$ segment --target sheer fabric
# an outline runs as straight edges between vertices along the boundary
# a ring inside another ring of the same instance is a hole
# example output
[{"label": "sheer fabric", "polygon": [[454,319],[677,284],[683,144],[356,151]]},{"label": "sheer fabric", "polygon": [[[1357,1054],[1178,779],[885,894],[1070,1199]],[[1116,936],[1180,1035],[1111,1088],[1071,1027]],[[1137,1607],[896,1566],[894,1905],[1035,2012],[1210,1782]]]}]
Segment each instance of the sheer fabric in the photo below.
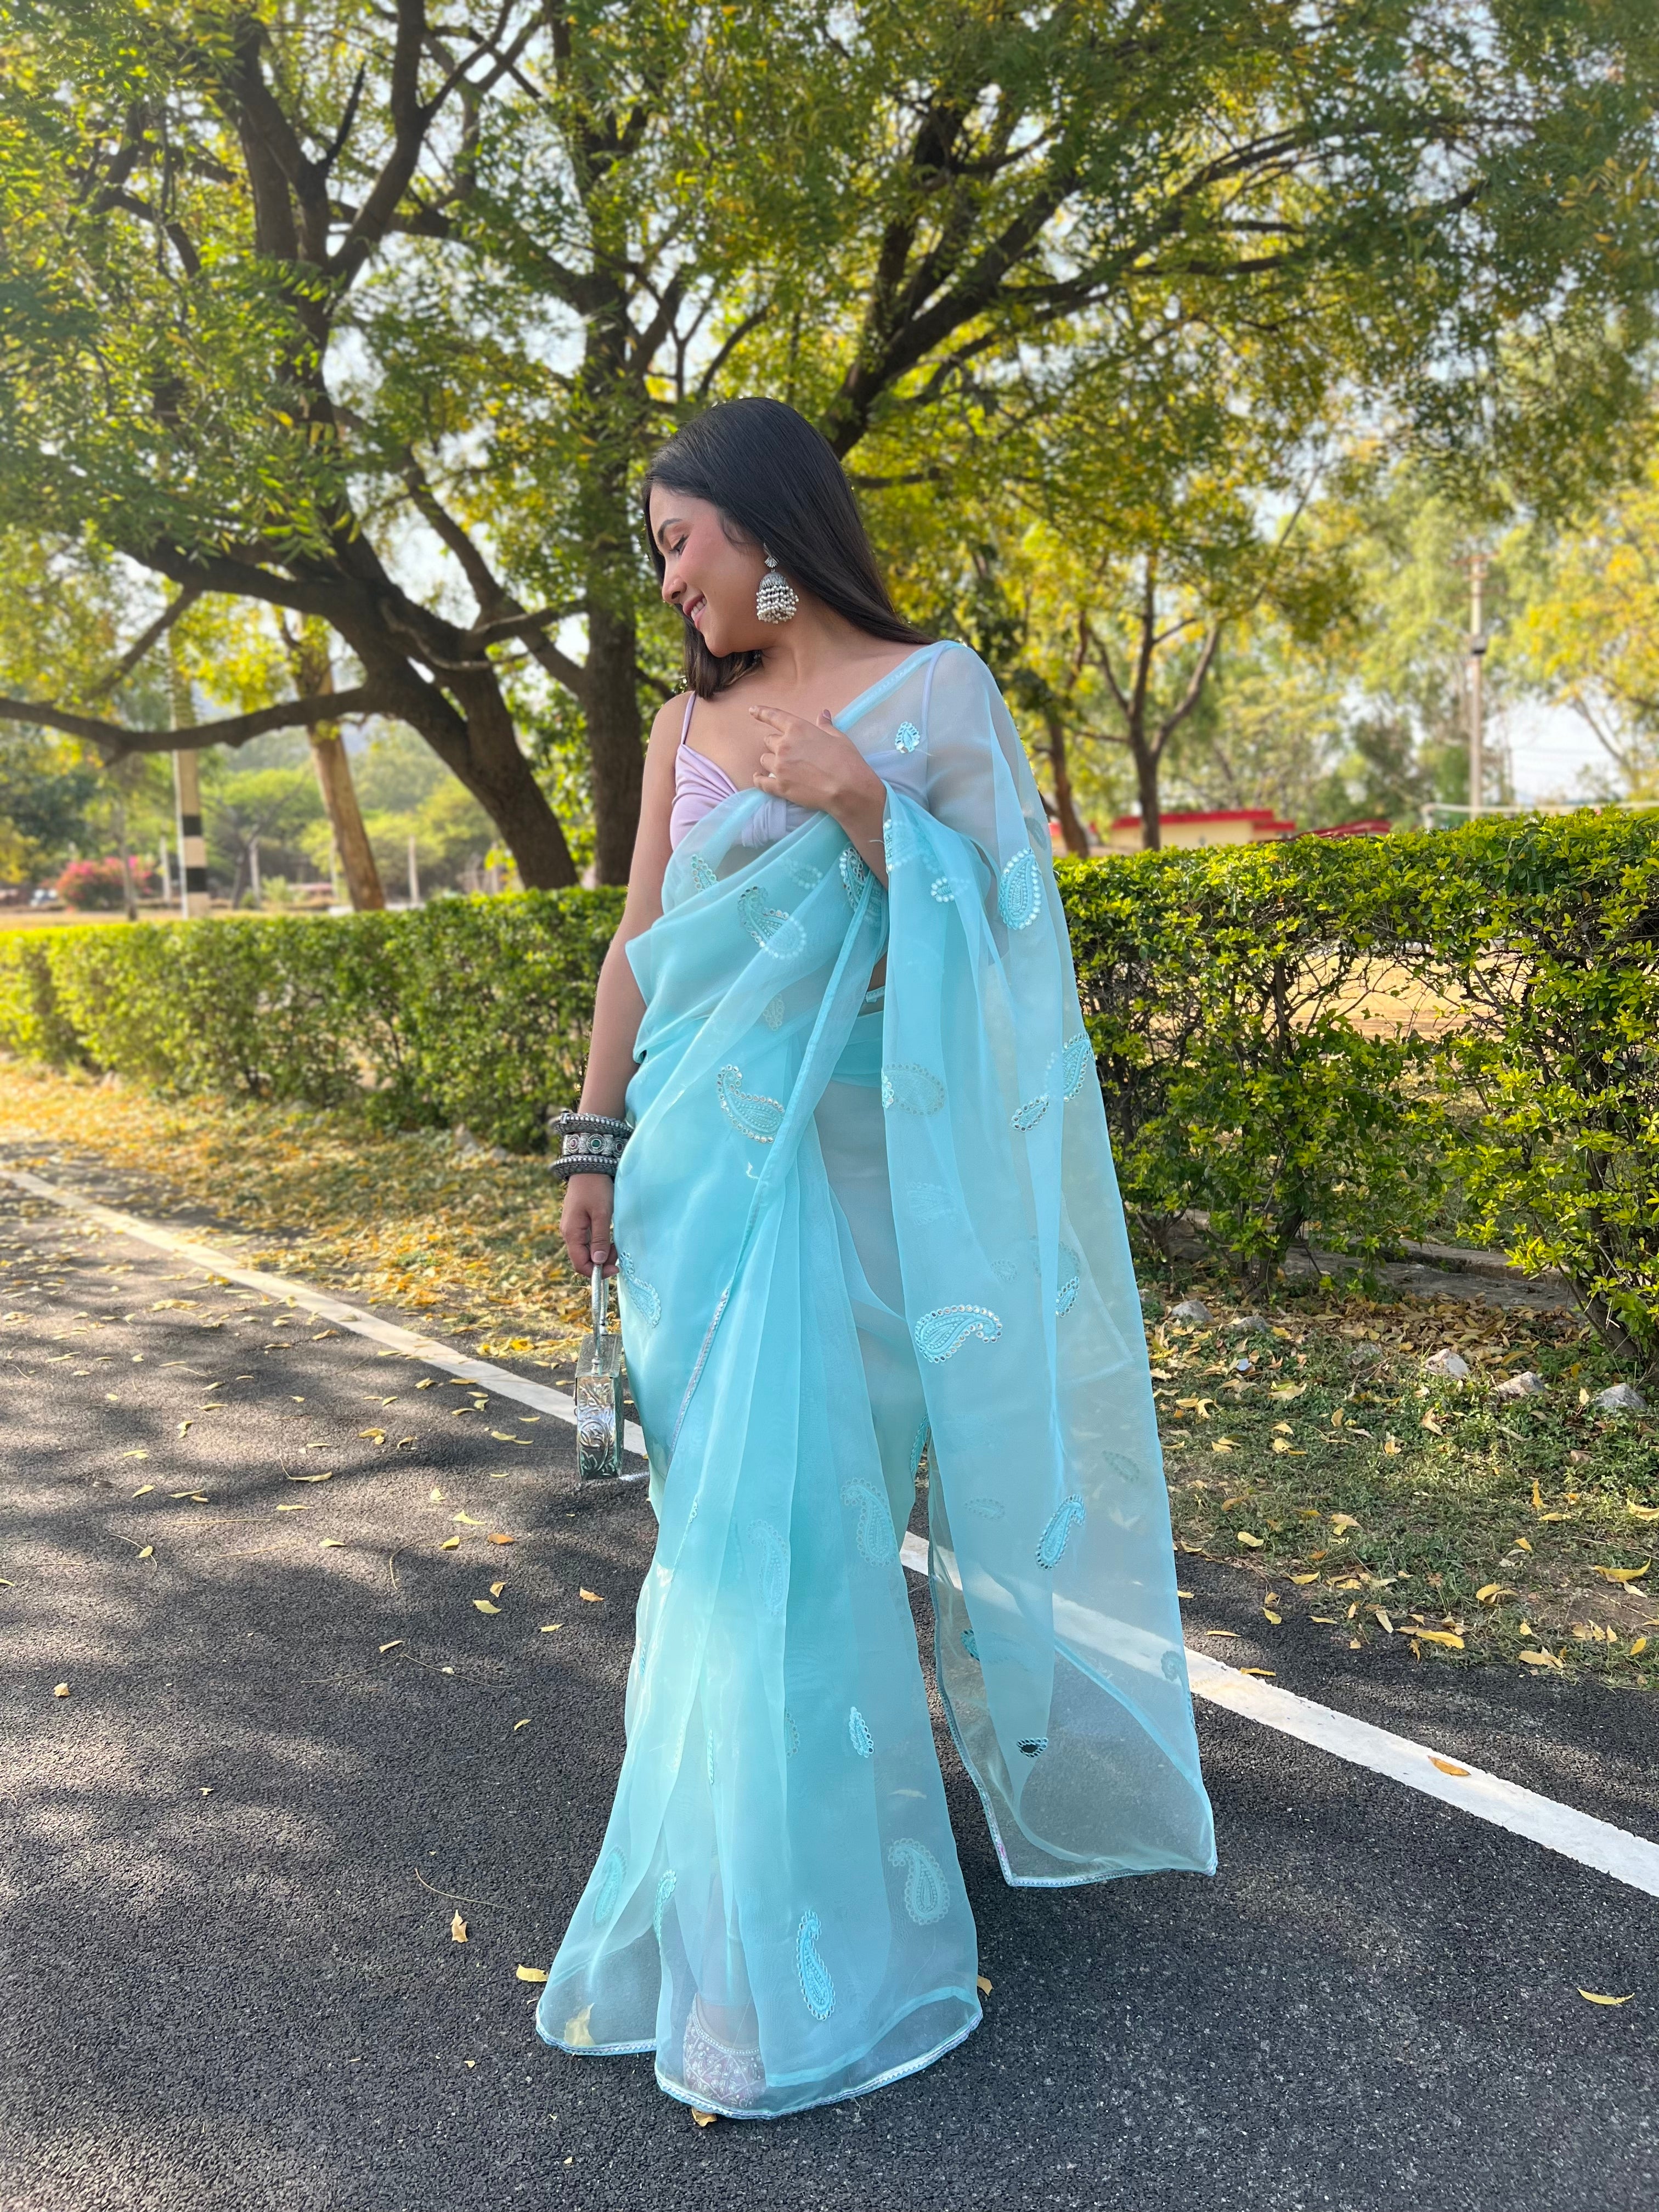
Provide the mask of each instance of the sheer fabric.
[{"label": "sheer fabric", "polygon": [[[937,1681],[1009,1881],[1059,1885],[1167,1868],[1212,1872],[1214,1842],[1194,1732],[1144,1335],[1092,1058],[1083,1028],[1043,815],[1015,730],[987,669],[965,647],[917,653],[837,718],[887,784],[885,894],[831,819],[811,814],[756,842],[760,793],[732,793],[683,836],[666,871],[662,920],[629,949],[647,1003],[628,1103],[636,1125],[615,1189],[623,1316],[631,1380],[649,1450],[659,1542],[639,1602],[622,1773],[604,1845],[539,2001],[542,2037],[571,2051],[653,2051],[665,2091],[734,2117],[776,2115],[876,2087],[935,2058],[978,2024],[975,1937],[945,1805],[898,1549],[925,1456]],[[885,1000],[866,987],[885,949]]]}]

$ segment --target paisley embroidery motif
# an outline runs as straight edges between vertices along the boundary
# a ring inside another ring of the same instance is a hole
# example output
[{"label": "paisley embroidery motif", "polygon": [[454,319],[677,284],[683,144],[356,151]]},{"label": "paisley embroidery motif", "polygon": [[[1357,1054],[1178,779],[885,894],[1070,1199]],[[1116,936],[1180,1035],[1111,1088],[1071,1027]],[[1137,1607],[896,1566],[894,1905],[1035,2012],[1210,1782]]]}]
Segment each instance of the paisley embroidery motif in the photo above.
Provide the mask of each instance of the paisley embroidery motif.
[{"label": "paisley embroidery motif", "polygon": [[769,1029],[775,1032],[781,1028],[786,1017],[787,1011],[783,995],[780,994],[773,998],[762,1010],[761,1019]]},{"label": "paisley embroidery motif", "polygon": [[901,722],[894,732],[893,742],[896,750],[903,754],[912,753],[921,741],[921,732],[914,722],[907,720]]},{"label": "paisley embroidery motif", "polygon": [[1018,1740],[1018,1749],[1027,1758],[1034,1759],[1048,1749],[1048,1741],[1047,1735]]},{"label": "paisley embroidery motif", "polygon": [[804,1913],[799,1925],[796,1946],[798,1976],[803,1998],[810,2012],[818,2020],[828,2020],[836,2002],[834,1982],[816,1947],[821,1926],[817,1913],[810,1910]]},{"label": "paisley embroidery motif", "polygon": [[718,879],[715,871],[701,854],[695,854],[690,859],[690,871],[697,891],[703,892],[716,886]]},{"label": "paisley embroidery motif", "polygon": [[1016,1131],[1025,1132],[1034,1127],[1042,1118],[1050,1103],[1047,1093],[1042,1093],[1018,1105],[1011,1116],[1012,1125]]},{"label": "paisley embroidery motif", "polygon": [[763,1603],[767,1612],[775,1616],[781,1612],[787,1596],[789,1583],[789,1549],[787,1541],[775,1527],[763,1519],[750,1522],[747,1538],[754,1563],[757,1566]]},{"label": "paisley embroidery motif", "polygon": [[969,1629],[963,1629],[961,1632],[961,1642],[967,1655],[977,1663],[980,1659],[979,1647],[973,1631]]},{"label": "paisley embroidery motif", "polygon": [[798,920],[786,910],[766,908],[763,893],[759,884],[749,884],[739,896],[738,905],[744,929],[759,949],[775,959],[789,959],[799,953],[805,945],[805,933]]},{"label": "paisley embroidery motif", "polygon": [[918,1349],[923,1357],[934,1364],[950,1359],[972,1337],[988,1344],[998,1340],[1003,1326],[999,1316],[989,1310],[975,1305],[962,1304],[939,1308],[920,1317],[912,1332]]},{"label": "paisley embroidery motif", "polygon": [[786,1755],[792,1757],[799,1751],[800,1740],[799,1731],[788,1711],[786,1707],[782,1715],[784,1725]]},{"label": "paisley embroidery motif", "polygon": [[666,1908],[677,1888],[677,1875],[672,1869],[661,1875],[657,1887],[653,1919],[653,1932],[659,1947],[662,1942],[664,1920]]},{"label": "paisley embroidery motif", "polygon": [[891,1513],[886,1498],[868,1482],[856,1481],[844,1485],[840,1496],[844,1505],[857,1507],[859,1516],[856,1531],[857,1547],[865,1559],[878,1565],[892,1560],[896,1550]]},{"label": "paisley embroidery motif", "polygon": [[921,849],[913,825],[906,817],[889,817],[884,824],[884,855],[890,872],[918,857]]},{"label": "paisley embroidery motif", "polygon": [[1075,1302],[1080,1285],[1079,1261],[1076,1253],[1062,1243],[1059,1249],[1059,1279],[1054,1309],[1056,1318],[1063,1316]]},{"label": "paisley embroidery motif", "polygon": [[903,1902],[908,1917],[917,1925],[928,1925],[942,1918],[948,1907],[948,1896],[944,1875],[937,1860],[923,1844],[915,1838],[900,1838],[889,1848],[888,1864],[905,1873]]},{"label": "paisley embroidery motif", "polygon": [[956,896],[955,890],[948,876],[941,875],[934,878],[930,886],[931,896],[937,902],[946,904],[954,902]]},{"label": "paisley embroidery motif", "polygon": [[954,1209],[949,1194],[943,1185],[924,1182],[912,1186],[907,1195],[908,1209],[913,1219],[920,1225],[928,1225],[947,1218]]},{"label": "paisley embroidery motif", "polygon": [[909,1458],[909,1468],[913,1481],[919,1478],[923,1458],[928,1449],[931,1433],[929,1422],[925,1416],[919,1424],[913,1437]]},{"label": "paisley embroidery motif", "polygon": [[1160,1670],[1165,1680],[1174,1683],[1182,1680],[1183,1670],[1181,1656],[1172,1648],[1165,1650],[1160,1662]]},{"label": "paisley embroidery motif", "polygon": [[1082,1033],[1064,1042],[1062,1049],[1064,1096],[1068,1099],[1076,1094],[1083,1082],[1085,1071],[1092,1056],[1091,1042],[1086,1033]]},{"label": "paisley embroidery motif", "polygon": [[860,1759],[868,1759],[872,1755],[874,1746],[868,1727],[858,1708],[854,1706],[849,1709],[848,1727],[849,1737],[853,1749]]},{"label": "paisley embroidery motif", "polygon": [[1081,1498],[1074,1493],[1066,1498],[1050,1518],[1041,1536],[1036,1555],[1039,1566],[1048,1571],[1056,1568],[1066,1551],[1073,1529],[1082,1525],[1087,1516]]},{"label": "paisley embroidery motif", "polygon": [[804,859],[798,858],[790,863],[787,872],[791,879],[803,890],[810,890],[823,880],[823,871]]},{"label": "paisley embroidery motif", "polygon": [[841,879],[849,903],[856,908],[870,874],[869,868],[852,844],[848,843],[842,852],[838,865]]},{"label": "paisley embroidery motif", "polygon": [[706,1771],[708,1781],[712,1790],[715,1783],[717,1765],[715,1740],[712,1730],[705,1730]]},{"label": "paisley embroidery motif", "polygon": [[1042,904],[1041,883],[1035,855],[1028,845],[1006,863],[1002,870],[998,895],[998,912],[1009,928],[1020,931],[1035,921]]},{"label": "paisley embroidery motif", "polygon": [[623,1854],[613,1847],[606,1855],[601,1864],[599,1881],[593,1904],[593,1918],[596,1926],[604,1927],[613,1918],[621,1903],[625,1869]]},{"label": "paisley embroidery motif", "polygon": [[641,1275],[634,1260],[626,1251],[618,1249],[617,1256],[619,1273],[629,1290],[631,1302],[637,1305],[641,1317],[647,1326],[654,1328],[659,1320],[661,1313],[661,1299],[654,1286]]},{"label": "paisley embroidery motif", "polygon": [[937,1111],[945,1104],[945,1094],[942,1083],[931,1072],[915,1064],[897,1064],[883,1069],[880,1085],[883,1107],[889,1111],[897,1109],[925,1115]]},{"label": "paisley embroidery motif", "polygon": [[781,1103],[763,1095],[745,1093],[741,1088],[742,1070],[733,1064],[720,1069],[716,1079],[720,1105],[728,1118],[747,1138],[765,1144],[773,1141],[783,1121],[785,1109]]},{"label": "paisley embroidery motif", "polygon": [[1001,1500],[988,1496],[982,1496],[969,1501],[969,1510],[985,1519],[994,1521],[1005,1517],[1006,1507]]}]

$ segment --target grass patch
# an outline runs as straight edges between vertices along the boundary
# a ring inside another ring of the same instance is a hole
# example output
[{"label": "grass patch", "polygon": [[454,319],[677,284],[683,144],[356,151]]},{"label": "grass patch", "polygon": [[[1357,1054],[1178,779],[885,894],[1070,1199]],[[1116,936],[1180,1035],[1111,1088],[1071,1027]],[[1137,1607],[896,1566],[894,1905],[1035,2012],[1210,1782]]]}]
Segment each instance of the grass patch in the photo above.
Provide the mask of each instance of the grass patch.
[{"label": "grass patch", "polygon": [[[1460,1300],[1382,1302],[1328,1287],[1287,1298],[1267,1316],[1274,1334],[1237,1335],[1226,1325],[1243,1312],[1230,1285],[1183,1269],[1150,1301],[1149,1331],[1176,1536],[1187,1551],[1225,1561],[1256,1579],[1265,1611],[1310,1617],[1344,1648],[1405,1639],[1425,1662],[1509,1662],[1532,1650],[1537,1673],[1583,1670],[1644,1688],[1659,1678],[1659,1567],[1624,1585],[1594,1570],[1642,1568],[1659,1540],[1659,1468],[1652,1418],[1602,1413],[1588,1401],[1620,1375],[1592,1334],[1566,1316],[1514,1313]],[[209,1207],[252,1236],[239,1256],[371,1303],[397,1305],[449,1335],[471,1335],[480,1353],[554,1360],[573,1350],[586,1304],[556,1237],[561,1192],[539,1163],[459,1153],[446,1133],[377,1133],[349,1112],[170,1101],[0,1058],[0,1140],[82,1148],[179,1201]],[[1473,1370],[1462,1384],[1425,1375],[1424,1359],[1443,1346],[1457,1350]],[[1510,1402],[1492,1395],[1504,1377],[1530,1368],[1545,1381],[1543,1395]],[[1190,1291],[1211,1306],[1213,1326],[1184,1329],[1166,1310]]]},{"label": "grass patch", "polygon": [[113,1168],[143,1176],[175,1201],[209,1208],[252,1237],[236,1257],[369,1303],[395,1305],[450,1334],[476,1334],[477,1352],[556,1359],[572,1352],[586,1312],[586,1291],[569,1270],[556,1230],[562,1194],[540,1159],[492,1160],[487,1152],[459,1152],[447,1132],[377,1133],[351,1111],[160,1099],[137,1089],[60,1074],[0,1056],[0,1141],[84,1148]]},{"label": "grass patch", "polygon": [[[1148,1328],[1176,1535],[1186,1550],[1239,1566],[1259,1580],[1264,1613],[1308,1617],[1352,1649],[1403,1638],[1425,1661],[1503,1660],[1551,1674],[1570,1668],[1650,1687],[1659,1660],[1659,1568],[1643,1572],[1659,1540],[1659,1474],[1651,1418],[1601,1412],[1590,1402],[1598,1390],[1623,1378],[1589,1329],[1566,1316],[1513,1312],[1449,1297],[1388,1304],[1325,1287],[1271,1312],[1272,1334],[1233,1332],[1243,1310],[1224,1288],[1200,1279],[1195,1285],[1215,1324],[1193,1329],[1161,1315]],[[1462,1382],[1430,1373],[1425,1361],[1444,1347],[1458,1352],[1472,1371]],[[1497,1386],[1528,1370],[1545,1384],[1540,1395],[1498,1398]],[[1637,1571],[1627,1583],[1597,1571]]]}]

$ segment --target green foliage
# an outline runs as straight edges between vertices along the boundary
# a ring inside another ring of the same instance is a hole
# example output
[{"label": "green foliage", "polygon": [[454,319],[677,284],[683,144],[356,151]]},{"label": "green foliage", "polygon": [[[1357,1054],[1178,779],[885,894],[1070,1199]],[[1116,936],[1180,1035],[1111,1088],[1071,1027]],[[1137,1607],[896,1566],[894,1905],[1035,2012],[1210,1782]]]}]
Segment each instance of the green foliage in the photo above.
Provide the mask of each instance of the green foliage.
[{"label": "green foliage", "polygon": [[112,1072],[167,1094],[203,1092],[327,1106],[361,1097],[368,1113],[405,1127],[465,1122],[478,1134],[525,1151],[539,1146],[545,1105],[573,1100],[580,1086],[597,970],[621,915],[621,892],[528,893],[502,899],[441,900],[416,913],[232,919],[12,933],[0,942],[0,1045],[30,1058]]},{"label": "green foliage", "polygon": [[[1188,1212],[1207,1216],[1209,1240],[1267,1288],[1298,1243],[1376,1257],[1428,1224],[1448,1184],[1462,1184],[1470,1231],[1500,1241],[1522,1266],[1562,1269],[1611,1343],[1649,1368],[1659,1364],[1659,812],[1475,823],[1459,831],[1062,862],[1060,879],[1127,1203],[1154,1235]],[[622,893],[609,890],[438,901],[418,913],[110,926],[0,934],[0,1046],[33,1059],[118,1073],[160,1090],[339,1104],[401,1127],[459,1124],[519,1151],[542,1145],[544,1109],[577,1095],[598,969],[620,915]]]},{"label": "green foliage", "polygon": [[1060,866],[1085,1009],[1110,1113],[1125,1199],[1156,1237],[1190,1210],[1208,1214],[1208,1237],[1263,1285],[1274,1280],[1290,1249],[1315,1237],[1329,1248],[1376,1256],[1430,1218],[1443,1176],[1432,1102],[1423,1087],[1427,1041],[1409,1032],[1370,1034],[1351,1017],[1385,950],[1374,920],[1379,883],[1391,878],[1395,844],[1300,840],[1278,846],[1157,854]]}]

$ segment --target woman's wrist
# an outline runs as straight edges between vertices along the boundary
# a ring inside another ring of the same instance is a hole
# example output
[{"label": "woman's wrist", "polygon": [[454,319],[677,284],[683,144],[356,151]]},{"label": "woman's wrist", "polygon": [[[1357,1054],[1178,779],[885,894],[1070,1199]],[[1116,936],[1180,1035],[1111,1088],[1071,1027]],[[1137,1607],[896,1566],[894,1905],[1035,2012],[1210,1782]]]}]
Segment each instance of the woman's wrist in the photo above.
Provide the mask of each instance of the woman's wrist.
[{"label": "woman's wrist", "polygon": [[860,759],[858,775],[851,777],[831,811],[860,855],[884,884],[886,878],[884,834],[887,788],[877,773]]}]

